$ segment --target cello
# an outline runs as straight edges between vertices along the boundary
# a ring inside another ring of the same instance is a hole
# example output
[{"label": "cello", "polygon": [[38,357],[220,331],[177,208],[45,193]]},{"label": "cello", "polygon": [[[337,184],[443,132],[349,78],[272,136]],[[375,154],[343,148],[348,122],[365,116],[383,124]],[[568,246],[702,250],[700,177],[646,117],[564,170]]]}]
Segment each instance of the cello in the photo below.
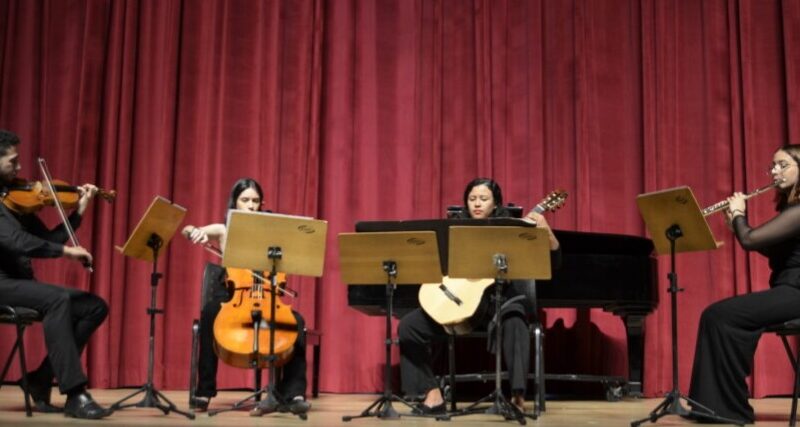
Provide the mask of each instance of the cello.
[{"label": "cello", "polygon": [[[223,304],[214,324],[215,350],[219,358],[229,365],[242,368],[258,367],[265,368],[270,366],[270,324],[275,324],[274,339],[274,367],[280,367],[287,363],[292,357],[295,343],[299,334],[296,320],[290,305],[285,304],[276,296],[274,322],[271,322],[270,307],[272,303],[272,292],[264,287],[264,280],[256,273],[246,269],[226,268],[227,280],[233,284],[234,293],[230,301]],[[278,273],[276,279],[280,281],[282,275],[285,281],[284,273]],[[257,346],[258,355],[254,354]]]},{"label": "cello", "polygon": [[[258,273],[248,269],[226,268],[226,284],[232,296],[230,300],[223,304],[214,322],[213,333],[215,339],[213,348],[219,359],[229,365],[245,369],[254,367],[265,368],[270,367],[270,308],[273,296],[269,288],[269,280]],[[281,367],[292,358],[295,343],[298,337],[297,322],[290,305],[284,303],[276,296],[274,347],[274,367]],[[204,249],[221,258],[222,251],[210,243],[202,243]],[[275,292],[295,297],[295,293],[280,286]],[[277,283],[285,283],[286,278],[284,273],[277,273],[275,278]],[[181,233],[188,238],[194,227],[188,225]],[[257,346],[258,354],[254,354]]]}]

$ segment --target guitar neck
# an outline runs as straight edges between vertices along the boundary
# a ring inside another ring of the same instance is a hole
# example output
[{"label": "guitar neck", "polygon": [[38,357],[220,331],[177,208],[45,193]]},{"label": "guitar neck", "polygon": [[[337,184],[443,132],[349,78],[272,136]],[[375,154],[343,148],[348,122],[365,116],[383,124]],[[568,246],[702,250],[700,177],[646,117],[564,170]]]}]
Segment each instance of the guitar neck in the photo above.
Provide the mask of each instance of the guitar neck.
[{"label": "guitar neck", "polygon": [[526,216],[530,214],[530,213],[534,213],[541,214],[545,209],[541,204],[537,204],[535,207],[528,211],[528,212],[526,215]]}]

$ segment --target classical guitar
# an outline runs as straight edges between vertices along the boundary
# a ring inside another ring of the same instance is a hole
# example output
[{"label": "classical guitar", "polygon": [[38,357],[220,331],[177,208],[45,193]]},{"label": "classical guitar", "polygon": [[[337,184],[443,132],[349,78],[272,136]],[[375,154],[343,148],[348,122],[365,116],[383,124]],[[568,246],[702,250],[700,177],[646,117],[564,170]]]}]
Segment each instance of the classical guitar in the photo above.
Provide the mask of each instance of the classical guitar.
[{"label": "classical guitar", "polygon": [[[418,297],[422,308],[430,317],[443,326],[449,333],[458,335],[470,332],[472,328],[468,321],[475,313],[479,305],[485,290],[494,283],[494,279],[456,279],[445,276],[442,283],[433,283],[421,285]],[[562,190],[557,190],[552,192],[534,207],[531,212],[541,213],[547,211],[553,212],[562,207],[567,196],[566,192]]]}]

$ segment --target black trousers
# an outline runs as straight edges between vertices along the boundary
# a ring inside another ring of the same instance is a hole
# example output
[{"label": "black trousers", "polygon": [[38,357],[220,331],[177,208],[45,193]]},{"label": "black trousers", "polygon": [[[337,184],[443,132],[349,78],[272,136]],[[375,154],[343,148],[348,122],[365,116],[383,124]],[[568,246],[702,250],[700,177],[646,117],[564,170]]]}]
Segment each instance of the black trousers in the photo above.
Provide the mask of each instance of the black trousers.
[{"label": "black trousers", "polygon": [[[445,337],[448,333],[419,307],[403,317],[398,327],[401,361],[401,378],[403,392],[409,396],[424,396],[429,390],[439,387],[432,371],[430,342],[432,338]],[[527,377],[530,366],[530,337],[528,323],[521,314],[525,309],[512,307],[512,310],[504,310],[505,315],[501,318],[503,323],[502,350],[506,366],[509,372],[510,386],[513,393],[524,395],[527,385]]]},{"label": "black trousers", "polygon": [[780,285],[767,290],[729,298],[712,304],[704,310],[700,320],[689,397],[712,410],[718,415],[751,423],[754,422],[754,412],[748,401],[749,393],[745,378],[752,372],[753,357],[760,337],[766,327],[799,317],[800,313],[800,288],[788,285]]},{"label": "black trousers", "polygon": [[104,300],[94,294],[30,280],[0,279],[0,299],[3,303],[38,310],[43,316],[43,326],[47,351],[47,356],[36,371],[32,373],[30,379],[38,384],[50,384],[55,376],[62,394],[79,387],[85,386],[88,381],[81,365],[80,354],[94,331],[102,324],[108,313],[108,307]]},{"label": "black trousers", "polygon": [[[196,395],[202,397],[211,397],[216,396],[217,392],[216,380],[218,364],[218,358],[214,350],[214,341],[213,328],[214,322],[221,308],[220,301],[211,301],[202,308],[200,319],[200,328],[198,376],[198,387]],[[276,385],[276,391],[285,398],[290,399],[297,396],[305,396],[307,385],[306,370],[307,366],[306,355],[306,346],[305,323],[303,318],[297,311],[292,311],[297,321],[299,334],[294,346],[293,354],[289,362],[282,367],[282,374]]]}]

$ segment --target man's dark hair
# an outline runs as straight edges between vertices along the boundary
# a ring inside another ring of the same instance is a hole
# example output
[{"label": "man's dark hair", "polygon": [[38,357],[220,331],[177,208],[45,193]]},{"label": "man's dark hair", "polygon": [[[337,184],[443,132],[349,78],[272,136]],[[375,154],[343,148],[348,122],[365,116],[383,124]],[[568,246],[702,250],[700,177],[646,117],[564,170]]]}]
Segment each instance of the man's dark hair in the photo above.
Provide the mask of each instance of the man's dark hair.
[{"label": "man's dark hair", "polygon": [[0,129],[0,156],[6,155],[10,148],[19,144],[20,140],[18,136],[12,132],[6,130]]}]

